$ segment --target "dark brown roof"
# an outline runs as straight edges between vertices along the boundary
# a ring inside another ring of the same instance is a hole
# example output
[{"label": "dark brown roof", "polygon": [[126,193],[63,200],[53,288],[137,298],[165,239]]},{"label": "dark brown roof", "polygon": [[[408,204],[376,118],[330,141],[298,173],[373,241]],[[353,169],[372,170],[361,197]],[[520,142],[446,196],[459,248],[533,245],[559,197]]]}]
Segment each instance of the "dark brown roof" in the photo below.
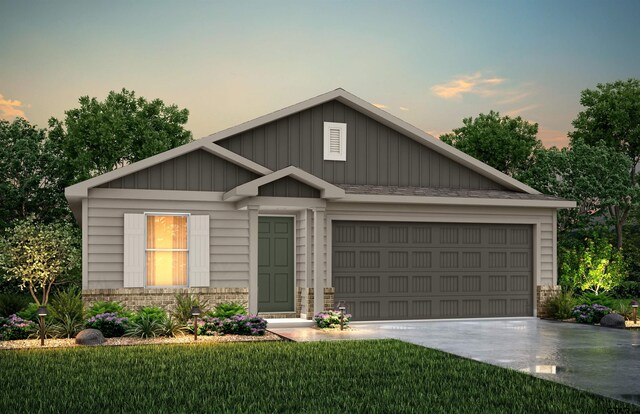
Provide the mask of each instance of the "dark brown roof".
[{"label": "dark brown roof", "polygon": [[406,196],[447,197],[476,198],[501,199],[534,200],[565,201],[564,199],[552,196],[541,194],[530,194],[512,191],[498,190],[477,190],[442,188],[410,187],[384,186],[360,185],[346,184],[339,184],[338,187],[344,189],[347,194],[389,195]]}]

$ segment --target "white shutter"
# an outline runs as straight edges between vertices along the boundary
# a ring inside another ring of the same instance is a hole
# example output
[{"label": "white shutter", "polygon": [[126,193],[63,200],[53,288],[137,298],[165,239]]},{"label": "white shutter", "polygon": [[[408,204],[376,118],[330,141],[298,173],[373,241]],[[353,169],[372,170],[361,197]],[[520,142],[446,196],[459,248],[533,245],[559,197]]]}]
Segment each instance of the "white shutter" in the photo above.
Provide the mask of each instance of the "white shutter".
[{"label": "white shutter", "polygon": [[342,161],[346,161],[346,141],[347,125],[344,123],[324,122],[324,160]]},{"label": "white shutter", "polygon": [[144,287],[144,272],[145,250],[144,230],[145,226],[145,218],[144,214],[124,214],[124,288]]},{"label": "white shutter", "polygon": [[210,224],[208,215],[191,215],[189,219],[189,229],[188,233],[189,241],[189,255],[188,259],[189,277],[189,287],[210,287],[210,251],[209,228]]}]

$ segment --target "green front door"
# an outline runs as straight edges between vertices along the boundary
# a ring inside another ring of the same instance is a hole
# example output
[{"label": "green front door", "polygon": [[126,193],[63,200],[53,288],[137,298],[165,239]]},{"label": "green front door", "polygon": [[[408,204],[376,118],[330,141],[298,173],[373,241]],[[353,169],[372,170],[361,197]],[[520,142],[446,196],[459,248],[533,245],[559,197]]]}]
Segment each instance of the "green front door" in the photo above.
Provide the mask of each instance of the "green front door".
[{"label": "green front door", "polygon": [[258,312],[294,312],[294,251],[293,228],[294,222],[293,217],[259,217],[258,272]]}]

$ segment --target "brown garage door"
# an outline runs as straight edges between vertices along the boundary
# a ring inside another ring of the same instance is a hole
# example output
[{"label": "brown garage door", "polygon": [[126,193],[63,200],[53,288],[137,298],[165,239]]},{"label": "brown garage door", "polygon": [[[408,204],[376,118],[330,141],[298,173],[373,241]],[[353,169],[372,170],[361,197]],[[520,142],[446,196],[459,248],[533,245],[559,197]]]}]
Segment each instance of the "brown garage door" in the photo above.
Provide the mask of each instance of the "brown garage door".
[{"label": "brown garage door", "polygon": [[333,221],[332,236],[332,273],[336,304],[341,301],[356,320],[382,320],[522,316],[533,316],[532,225],[465,224],[390,222]]}]

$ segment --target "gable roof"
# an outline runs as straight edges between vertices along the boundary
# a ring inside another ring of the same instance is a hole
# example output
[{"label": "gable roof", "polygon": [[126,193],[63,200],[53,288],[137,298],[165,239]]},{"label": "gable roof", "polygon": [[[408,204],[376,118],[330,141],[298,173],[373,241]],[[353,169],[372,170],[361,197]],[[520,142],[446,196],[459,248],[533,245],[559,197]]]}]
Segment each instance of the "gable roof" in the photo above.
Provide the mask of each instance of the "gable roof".
[{"label": "gable roof", "polygon": [[292,177],[298,181],[317,189],[320,190],[320,197],[324,199],[337,199],[345,196],[345,191],[338,187],[309,173],[294,166],[290,166],[238,186],[227,192],[223,196],[223,200],[228,201],[235,201],[247,197],[257,196],[259,192],[259,187],[264,185],[281,179],[285,177]]},{"label": "gable roof", "polygon": [[541,194],[532,188],[433,137],[425,132],[340,88],[227,129],[109,172],[76,184],[66,188],[65,195],[69,201],[86,197],[89,189],[198,149],[202,149],[260,175],[271,174],[273,171],[255,162],[241,156],[216,144],[216,142],[251,129],[332,100],[336,100],[356,110],[397,131],[423,145],[512,190],[532,194]]}]

